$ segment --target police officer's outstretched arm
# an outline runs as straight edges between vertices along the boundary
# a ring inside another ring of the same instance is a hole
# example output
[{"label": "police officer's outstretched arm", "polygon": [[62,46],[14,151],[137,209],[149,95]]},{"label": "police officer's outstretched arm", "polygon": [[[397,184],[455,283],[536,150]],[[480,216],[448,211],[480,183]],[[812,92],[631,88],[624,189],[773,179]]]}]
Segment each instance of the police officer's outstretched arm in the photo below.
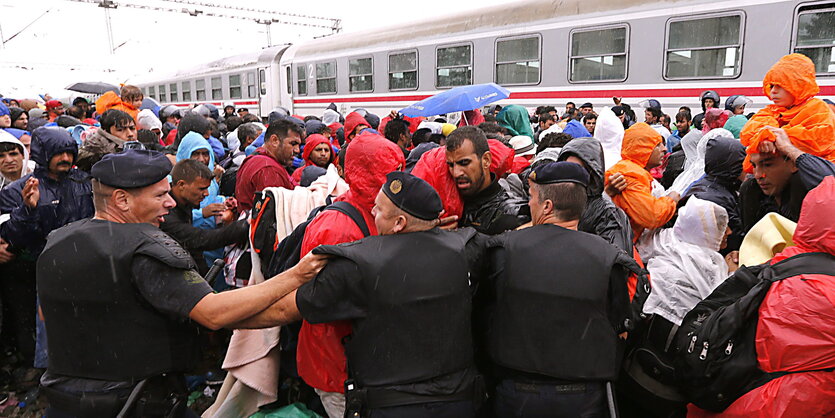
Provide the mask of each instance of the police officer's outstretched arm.
[{"label": "police officer's outstretched arm", "polygon": [[327,263],[327,256],[311,254],[305,256],[297,265],[266,281],[257,285],[225,292],[208,294],[196,304],[189,314],[191,319],[208,328],[215,330],[226,327],[233,328],[257,328],[273,326],[280,324],[263,321],[256,323],[247,320],[261,313],[287,296],[294,300],[295,289],[315,277],[318,273]]}]

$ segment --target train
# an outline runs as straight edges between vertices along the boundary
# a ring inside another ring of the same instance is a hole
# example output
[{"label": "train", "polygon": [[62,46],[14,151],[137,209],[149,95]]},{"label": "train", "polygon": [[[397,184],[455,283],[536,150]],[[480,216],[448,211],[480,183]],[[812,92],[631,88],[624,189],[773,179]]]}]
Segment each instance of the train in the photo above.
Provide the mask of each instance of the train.
[{"label": "train", "polygon": [[220,106],[230,102],[265,117],[278,106],[300,115],[319,115],[333,102],[342,114],[359,107],[381,116],[455,86],[494,82],[512,91],[500,104],[518,104],[531,109],[537,106],[590,102],[596,107],[613,106],[613,96],[633,105],[647,99],[658,99],[667,113],[688,105],[698,114],[700,93],[710,88],[724,98],[733,94],[747,95],[753,102],[748,109],[755,110],[771,103],[762,90],[762,77],[781,56],[794,52],[808,55],[816,65],[821,97],[835,96],[835,1],[729,0],[720,2],[629,0],[531,0],[447,16],[442,14],[430,20],[365,31],[337,34],[293,45],[277,45],[162,76],[151,73],[128,81],[142,88],[145,95],[165,104],[184,106],[208,102]]}]

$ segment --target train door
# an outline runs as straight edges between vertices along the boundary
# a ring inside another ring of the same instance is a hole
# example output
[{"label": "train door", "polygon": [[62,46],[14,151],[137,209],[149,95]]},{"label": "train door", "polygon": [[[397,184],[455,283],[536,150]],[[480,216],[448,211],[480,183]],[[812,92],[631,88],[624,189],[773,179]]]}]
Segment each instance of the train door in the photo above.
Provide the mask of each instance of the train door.
[{"label": "train door", "polygon": [[293,86],[292,69],[291,65],[282,65],[280,73],[280,78],[281,82],[278,90],[280,97],[280,105],[289,110],[292,115],[294,112],[294,106],[292,92]]},{"label": "train door", "polygon": [[273,95],[269,88],[270,83],[268,79],[269,75],[269,67],[259,67],[258,70],[258,113],[262,118],[267,116],[272,109],[271,103]]}]

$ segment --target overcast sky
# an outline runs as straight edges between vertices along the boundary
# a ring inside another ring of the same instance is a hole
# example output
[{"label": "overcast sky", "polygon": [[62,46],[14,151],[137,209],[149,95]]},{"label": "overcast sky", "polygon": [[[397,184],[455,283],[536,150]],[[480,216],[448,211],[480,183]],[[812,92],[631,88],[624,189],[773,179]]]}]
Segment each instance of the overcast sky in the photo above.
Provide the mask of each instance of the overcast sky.
[{"label": "overcast sky", "polygon": [[[227,56],[260,49],[267,45],[266,26],[245,20],[201,16],[193,17],[189,14],[121,7],[110,11],[115,53],[110,55],[104,10],[96,5],[65,0],[0,0],[0,31],[6,43],[0,51],[0,93],[12,97],[33,97],[40,93],[49,93],[57,97],[65,94],[62,88],[76,81],[103,81],[117,84],[134,75],[152,71],[167,72]],[[207,0],[185,0],[186,2],[218,4],[342,19],[343,32],[351,32],[400,23],[427,19],[439,13],[450,14],[508,2],[500,0],[421,0],[417,2],[382,0],[364,0],[360,2],[339,0],[276,1],[252,0],[246,2]],[[271,30],[272,44],[297,43],[330,32],[325,29],[273,24]],[[180,10],[184,8],[237,15],[267,15],[241,11],[217,9],[159,0],[114,0],[116,4],[127,3]],[[303,20],[287,17],[296,21],[329,25],[326,20]]]}]

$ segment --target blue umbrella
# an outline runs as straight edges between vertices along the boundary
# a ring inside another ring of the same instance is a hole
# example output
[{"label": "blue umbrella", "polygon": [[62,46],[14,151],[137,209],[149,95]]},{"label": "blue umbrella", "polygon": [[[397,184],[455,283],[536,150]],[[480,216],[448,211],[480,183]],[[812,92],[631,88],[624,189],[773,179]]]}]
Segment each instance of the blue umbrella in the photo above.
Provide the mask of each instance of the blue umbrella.
[{"label": "blue umbrella", "polygon": [[477,85],[461,86],[437,94],[415,103],[399,111],[409,117],[440,115],[452,112],[472,110],[509,97],[510,91],[494,83],[486,83]]}]

